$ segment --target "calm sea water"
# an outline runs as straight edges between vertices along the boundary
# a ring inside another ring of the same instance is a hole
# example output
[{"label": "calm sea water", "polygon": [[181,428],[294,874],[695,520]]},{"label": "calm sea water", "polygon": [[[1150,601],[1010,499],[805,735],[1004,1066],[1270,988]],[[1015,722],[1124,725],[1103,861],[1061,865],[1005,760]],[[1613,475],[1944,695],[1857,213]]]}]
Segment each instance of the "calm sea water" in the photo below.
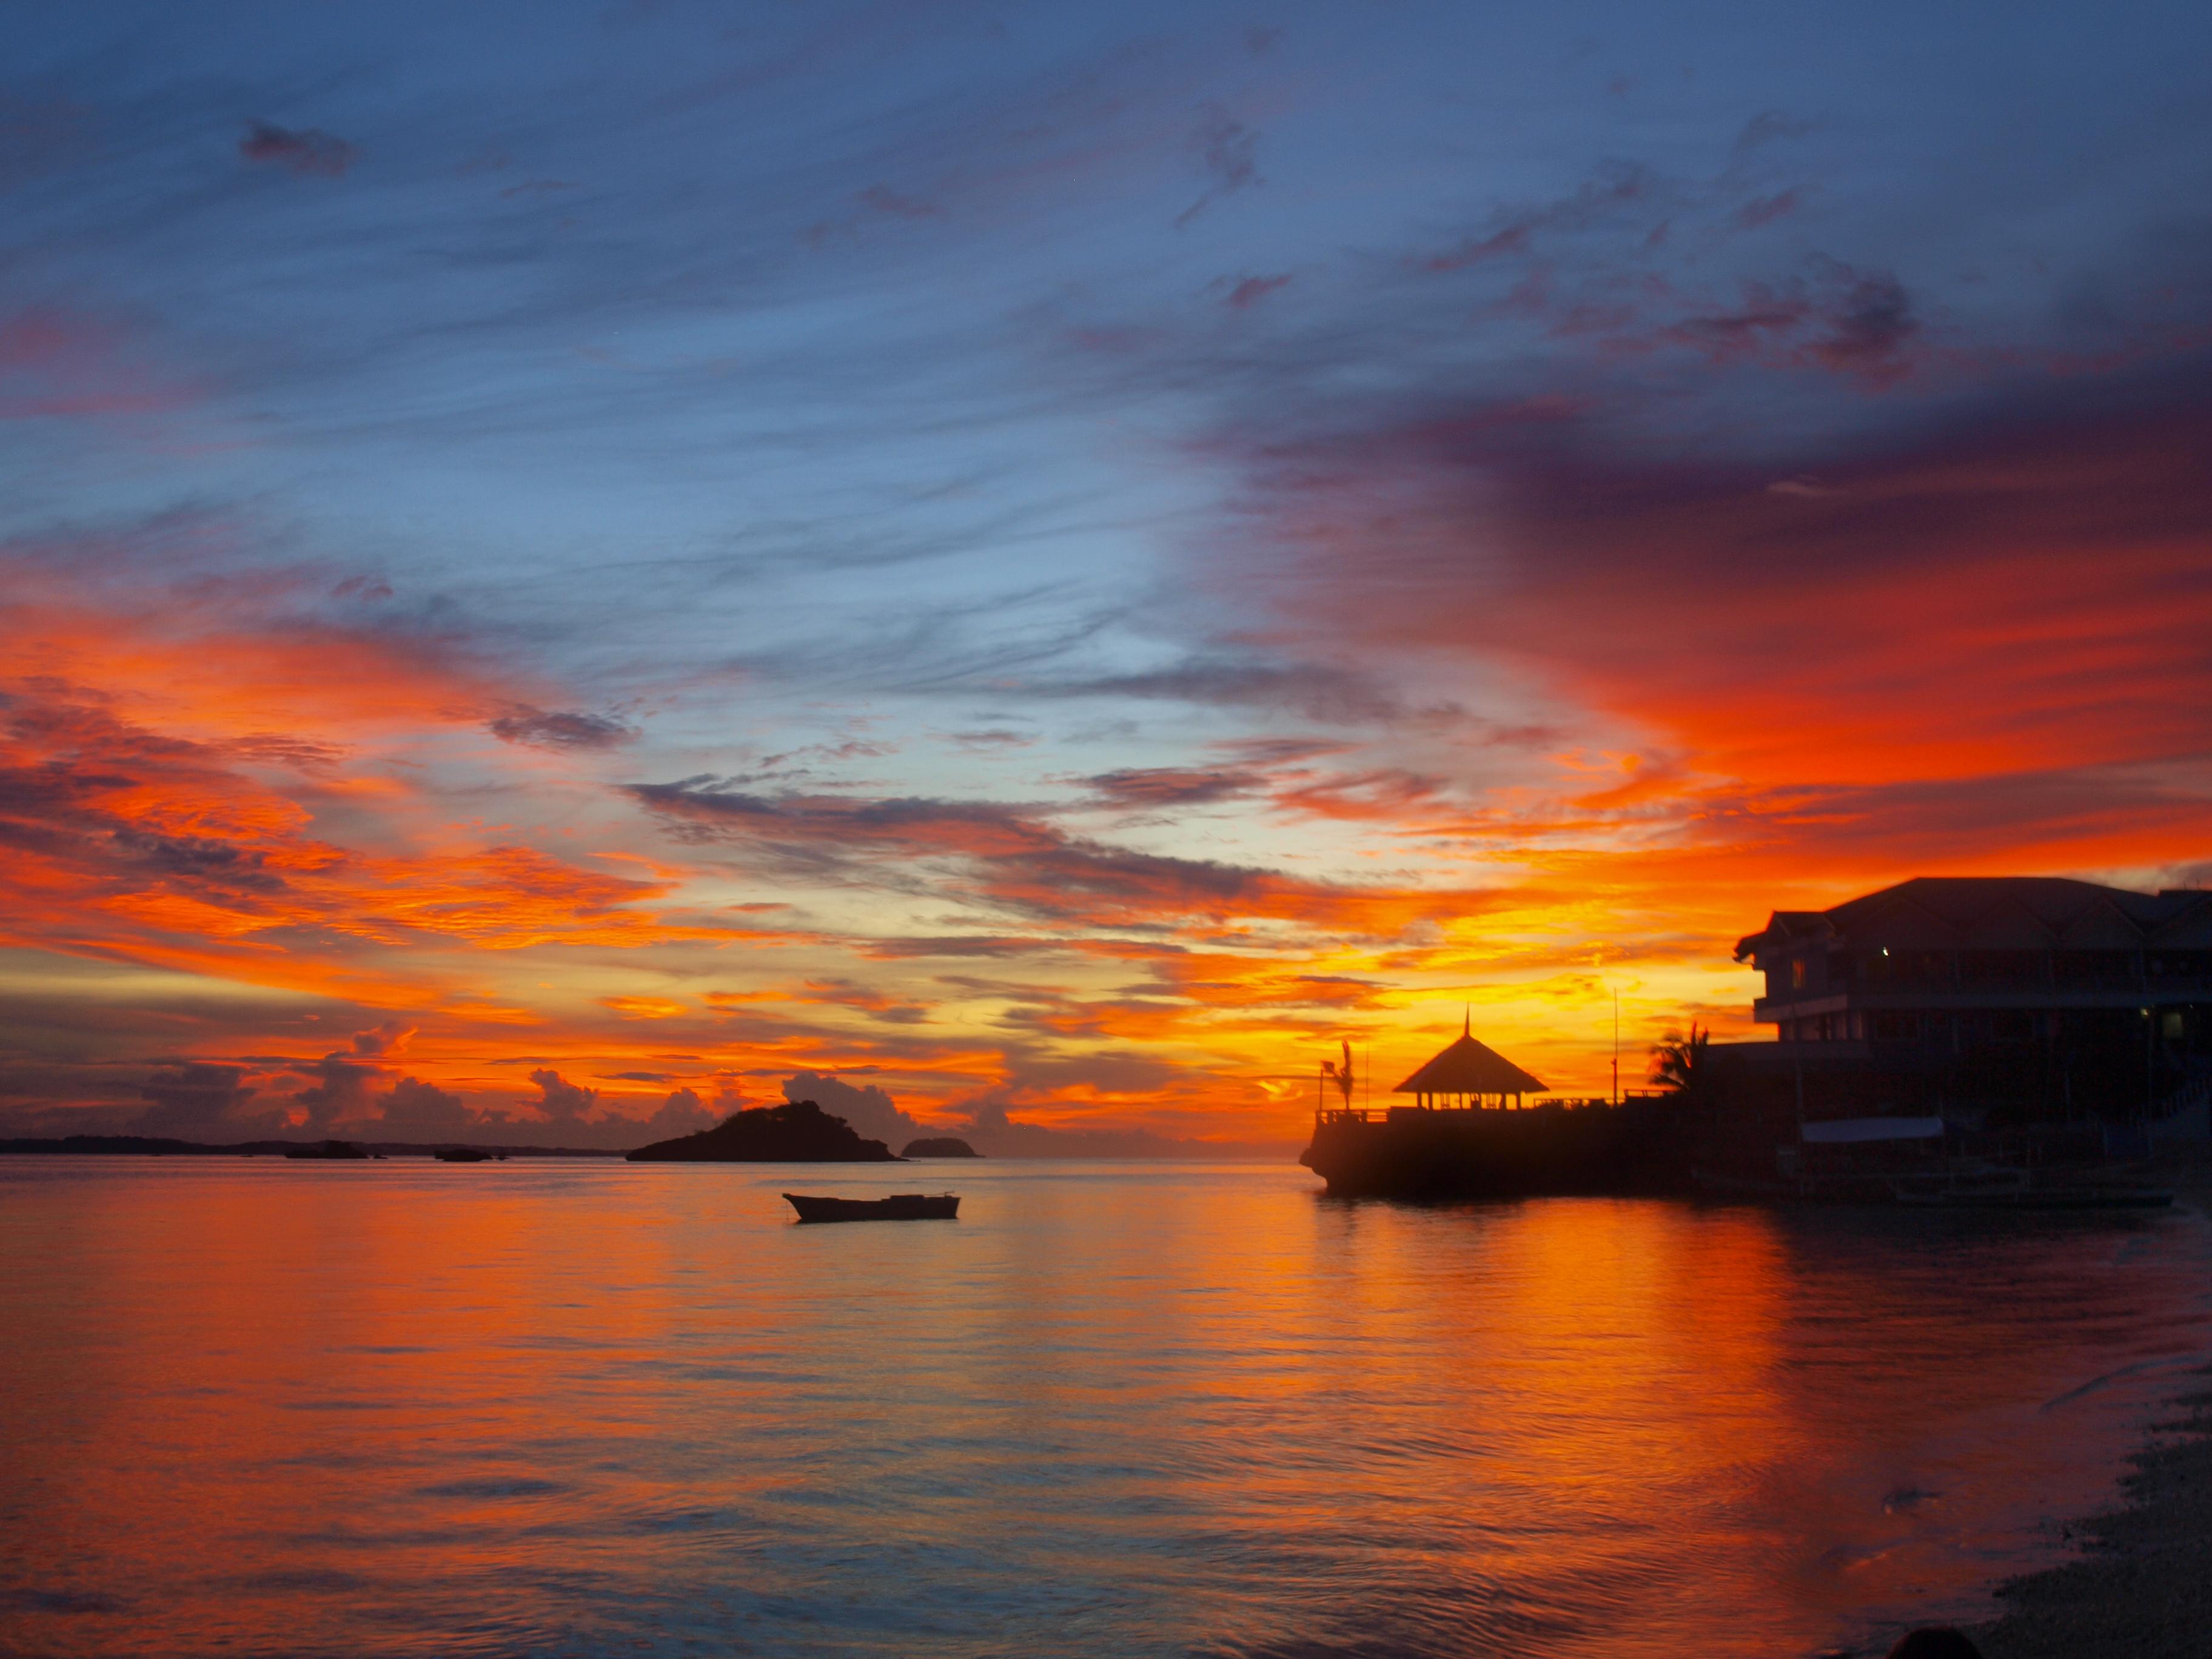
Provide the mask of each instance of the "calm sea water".
[{"label": "calm sea water", "polygon": [[[2108,1498],[2118,1452],[2158,1392],[2207,1347],[2212,1230],[2193,1214],[2072,1224],[1571,1200],[1434,1211],[1322,1200],[1303,1170],[1004,1163],[895,1169],[13,1158],[0,1162],[0,1647],[49,1654],[1793,1655],[1868,1645],[1915,1613],[1986,1611],[1986,1583],[2058,1547],[2038,1518]],[[869,1193],[952,1183],[966,1195],[959,1222],[799,1228],[781,1189]]]}]

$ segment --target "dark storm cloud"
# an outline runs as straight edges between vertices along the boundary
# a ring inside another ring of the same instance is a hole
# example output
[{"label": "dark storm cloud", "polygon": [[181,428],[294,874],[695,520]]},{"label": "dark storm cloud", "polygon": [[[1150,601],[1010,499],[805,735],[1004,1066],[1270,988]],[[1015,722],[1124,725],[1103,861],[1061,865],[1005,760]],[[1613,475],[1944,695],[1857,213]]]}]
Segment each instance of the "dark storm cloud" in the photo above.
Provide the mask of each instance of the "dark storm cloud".
[{"label": "dark storm cloud", "polygon": [[253,120],[238,143],[239,153],[247,162],[278,166],[298,175],[343,176],[359,157],[358,149],[349,142],[318,128],[289,129],[265,121]]}]

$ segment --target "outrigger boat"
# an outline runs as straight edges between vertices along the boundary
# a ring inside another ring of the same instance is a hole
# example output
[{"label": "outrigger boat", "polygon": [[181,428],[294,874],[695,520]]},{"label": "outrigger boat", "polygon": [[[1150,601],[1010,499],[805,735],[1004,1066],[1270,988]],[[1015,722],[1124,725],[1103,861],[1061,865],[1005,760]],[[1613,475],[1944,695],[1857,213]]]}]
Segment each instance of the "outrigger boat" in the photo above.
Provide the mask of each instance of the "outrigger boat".
[{"label": "outrigger boat", "polygon": [[875,1200],[787,1194],[781,1194],[794,1208],[801,1223],[890,1220],[957,1219],[960,1200],[957,1194],[896,1194]]}]

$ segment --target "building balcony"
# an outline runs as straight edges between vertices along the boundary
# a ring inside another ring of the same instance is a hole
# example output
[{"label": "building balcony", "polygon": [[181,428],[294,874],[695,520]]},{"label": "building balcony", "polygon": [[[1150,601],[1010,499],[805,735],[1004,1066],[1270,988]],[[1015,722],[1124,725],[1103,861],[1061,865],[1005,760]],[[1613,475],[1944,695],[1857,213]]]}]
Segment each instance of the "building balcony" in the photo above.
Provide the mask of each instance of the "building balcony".
[{"label": "building balcony", "polygon": [[1839,992],[1812,997],[1801,993],[1792,996],[1770,996],[1756,999],[1752,1007],[1754,1022],[1772,1024],[1844,1012],[1855,1005],[1850,993]]},{"label": "building balcony", "polygon": [[2212,1006],[2212,985],[2190,981],[2154,980],[2148,986],[2082,988],[1944,988],[1939,990],[1858,989],[1818,997],[1761,997],[1753,1003],[1753,1018],[1757,1023],[1776,1024],[1847,1012],[1869,1013],[1893,1012],[1960,1012],[2000,1011],[2051,1012],[2136,1009],[2149,1006]]}]

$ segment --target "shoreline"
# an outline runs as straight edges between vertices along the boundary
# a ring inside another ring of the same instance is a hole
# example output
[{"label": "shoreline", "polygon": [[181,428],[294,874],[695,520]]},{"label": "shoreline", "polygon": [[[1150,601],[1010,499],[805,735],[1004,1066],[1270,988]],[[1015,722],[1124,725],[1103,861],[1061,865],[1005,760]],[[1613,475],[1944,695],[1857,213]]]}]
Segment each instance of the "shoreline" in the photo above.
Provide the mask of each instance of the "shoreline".
[{"label": "shoreline", "polygon": [[[2212,1624],[2212,1387],[2197,1387],[2170,1403],[2183,1413],[2150,1425],[2151,1442],[2131,1453],[2120,1507],[2065,1527],[2066,1535],[2085,1541],[2086,1553],[2057,1565],[2001,1583],[1994,1594],[2008,1610],[1999,1618],[1970,1631],[1987,1659],[2104,1659],[2107,1657],[2201,1659]],[[2212,1376],[2212,1366],[2197,1371],[2199,1379]]]},{"label": "shoreline", "polygon": [[[2083,1553],[2050,1567],[2000,1583],[1993,1593],[2005,1611],[1968,1629],[1987,1659],[2203,1659],[2212,1627],[2212,1364],[2194,1368],[2182,1390],[2166,1401],[2128,1457],[2119,1500],[2112,1509],[2083,1519],[2058,1522],[2063,1537],[2081,1543]],[[2212,1216],[2212,1175],[2201,1167],[2172,1171],[2177,1198]]]}]

